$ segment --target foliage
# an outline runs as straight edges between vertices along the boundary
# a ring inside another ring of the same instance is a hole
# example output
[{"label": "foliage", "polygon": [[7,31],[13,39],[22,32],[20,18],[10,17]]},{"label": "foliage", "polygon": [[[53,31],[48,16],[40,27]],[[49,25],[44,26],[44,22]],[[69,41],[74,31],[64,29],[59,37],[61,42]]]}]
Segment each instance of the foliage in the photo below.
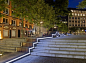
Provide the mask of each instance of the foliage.
[{"label": "foliage", "polygon": [[78,30],[78,28],[74,27],[73,27],[69,28],[69,29],[74,32]]},{"label": "foliage", "polygon": [[[62,28],[63,24],[60,20],[62,19],[59,17],[68,15],[69,12],[67,8],[68,4],[68,0],[54,0],[56,1],[50,0],[46,0],[45,3],[46,3],[53,7],[54,11],[55,11],[54,15],[56,16],[54,17],[55,19],[54,23],[51,23],[57,25],[58,26],[58,30],[62,31],[64,31],[63,27]],[[65,24],[66,28],[68,27],[66,26]],[[63,30],[62,30],[62,29],[63,29]]]},{"label": "foliage", "polygon": [[68,32],[68,28],[66,24],[62,23],[60,25],[62,26],[58,27],[58,31],[64,32]]},{"label": "foliage", "polygon": [[[5,0],[0,0],[0,12],[4,10],[5,10],[6,6],[7,8],[7,2],[6,4]],[[0,17],[4,16],[2,15],[4,14],[0,13]]]},{"label": "foliage", "polygon": [[83,2],[79,2],[79,5],[77,7],[82,9],[86,8],[86,0],[81,1]]}]

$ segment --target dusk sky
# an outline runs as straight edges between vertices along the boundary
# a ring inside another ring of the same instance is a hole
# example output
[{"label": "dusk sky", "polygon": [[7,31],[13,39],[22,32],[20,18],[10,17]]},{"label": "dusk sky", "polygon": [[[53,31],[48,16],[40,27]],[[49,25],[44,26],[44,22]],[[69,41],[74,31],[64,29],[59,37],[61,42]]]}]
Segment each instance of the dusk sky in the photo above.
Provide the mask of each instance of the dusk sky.
[{"label": "dusk sky", "polygon": [[72,8],[76,8],[76,7],[79,3],[80,2],[84,0],[69,0],[69,2],[68,9],[69,7]]}]

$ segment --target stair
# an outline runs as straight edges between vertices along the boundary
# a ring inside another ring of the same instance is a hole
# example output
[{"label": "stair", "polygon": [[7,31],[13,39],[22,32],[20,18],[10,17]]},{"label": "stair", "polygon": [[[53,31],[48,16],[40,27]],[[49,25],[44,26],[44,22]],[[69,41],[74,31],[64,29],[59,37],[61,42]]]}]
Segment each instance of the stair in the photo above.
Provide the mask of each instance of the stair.
[{"label": "stair", "polygon": [[48,39],[44,40],[40,40],[40,41],[35,48],[34,50],[33,48],[33,52],[31,52],[32,55],[45,56],[58,57],[72,58],[75,58],[86,59],[86,40],[73,40],[69,39],[65,40],[64,39],[62,40],[61,40],[57,39],[59,40],[55,39]]},{"label": "stair", "polygon": [[28,52],[30,50],[27,48],[32,47],[33,44],[32,44],[35,40],[36,42],[36,39],[28,38],[23,38],[25,39],[17,38],[19,39],[15,38],[9,38],[11,39],[6,39],[0,40],[0,52]]}]

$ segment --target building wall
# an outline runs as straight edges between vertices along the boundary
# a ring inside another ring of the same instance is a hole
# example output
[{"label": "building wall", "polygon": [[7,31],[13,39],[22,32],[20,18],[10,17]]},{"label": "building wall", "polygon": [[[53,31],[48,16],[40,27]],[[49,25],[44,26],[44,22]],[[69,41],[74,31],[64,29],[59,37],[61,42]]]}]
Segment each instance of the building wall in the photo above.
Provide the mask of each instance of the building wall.
[{"label": "building wall", "polygon": [[30,24],[33,28],[33,24],[31,24],[27,21],[24,19],[23,24],[23,28],[22,27],[21,22],[22,24],[22,20],[17,17],[15,19],[12,14],[11,1],[9,1],[8,6],[5,10],[0,13],[4,14],[4,17],[1,17],[0,20],[0,34],[1,32],[0,37],[5,38],[22,38],[22,31],[21,33],[22,29],[23,29],[23,33],[24,35],[23,36],[26,37],[29,35],[27,34],[26,36],[24,31],[27,31],[28,32]]},{"label": "building wall", "polygon": [[[80,9],[70,8],[69,11],[70,9],[71,13],[69,13],[68,20],[68,28],[75,27],[79,29],[77,30],[85,30],[86,24],[86,10],[84,9]],[[72,15],[72,16],[71,17],[71,15]]]}]

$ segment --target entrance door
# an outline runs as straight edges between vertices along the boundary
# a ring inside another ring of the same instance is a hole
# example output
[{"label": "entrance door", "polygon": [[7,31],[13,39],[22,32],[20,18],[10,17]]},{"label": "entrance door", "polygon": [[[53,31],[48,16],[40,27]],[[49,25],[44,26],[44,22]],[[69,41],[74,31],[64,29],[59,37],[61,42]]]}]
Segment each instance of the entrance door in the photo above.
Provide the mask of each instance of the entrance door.
[{"label": "entrance door", "polygon": [[20,30],[18,30],[18,37],[20,37]]},{"label": "entrance door", "polygon": [[11,30],[9,30],[9,38],[11,38]]}]

